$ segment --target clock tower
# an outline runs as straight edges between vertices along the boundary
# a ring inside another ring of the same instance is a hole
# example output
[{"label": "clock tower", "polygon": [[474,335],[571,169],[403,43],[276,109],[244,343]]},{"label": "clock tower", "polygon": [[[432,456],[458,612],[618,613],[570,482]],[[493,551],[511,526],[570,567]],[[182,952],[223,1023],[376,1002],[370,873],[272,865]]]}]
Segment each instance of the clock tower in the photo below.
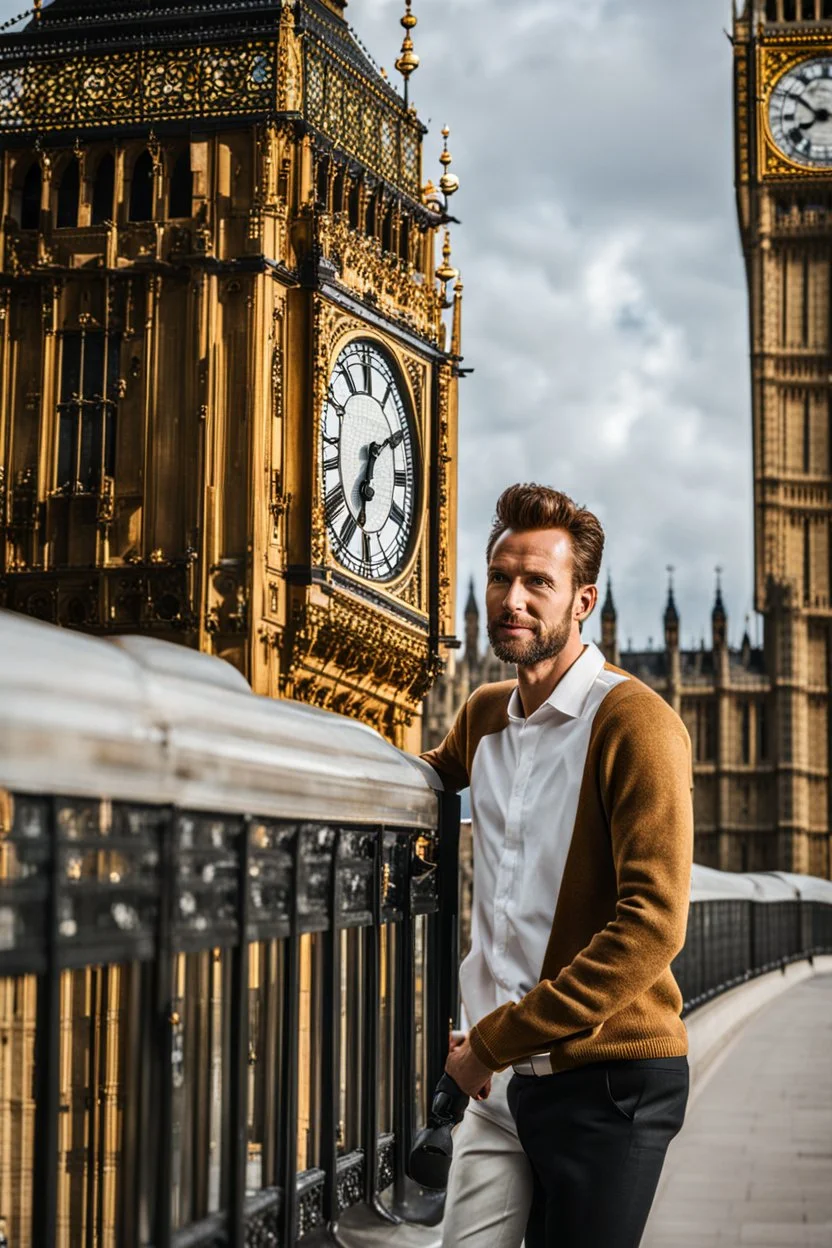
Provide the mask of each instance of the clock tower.
[{"label": "clock tower", "polygon": [[830,681],[832,613],[832,120],[832,2],[828,0],[749,0],[734,21],[737,203],[749,285],[753,430],[756,608],[764,614],[766,663],[771,678],[774,730],[777,862],[783,868],[829,876],[832,793],[830,786]]},{"label": "clock tower", "polygon": [[0,271],[0,515],[0,605],[95,633],[145,632],[220,655],[242,670],[258,693],[295,698],[367,721],[399,745],[419,748],[419,711],[453,633],[456,437],[462,289],[450,259],[448,197],[458,188],[445,136],[438,189],[422,183],[423,126],[408,101],[408,82],[417,65],[411,0],[403,0],[402,92],[373,64],[346,19],[346,0],[52,0],[19,32],[0,36],[0,141],[4,198]]}]

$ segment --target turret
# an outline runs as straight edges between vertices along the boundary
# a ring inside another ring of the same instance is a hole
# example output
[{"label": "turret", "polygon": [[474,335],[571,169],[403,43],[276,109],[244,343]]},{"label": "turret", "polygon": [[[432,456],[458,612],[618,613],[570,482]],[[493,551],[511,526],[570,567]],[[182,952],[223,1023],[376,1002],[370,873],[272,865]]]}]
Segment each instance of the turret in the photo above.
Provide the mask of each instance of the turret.
[{"label": "turret", "polygon": [[601,648],[607,660],[615,665],[619,665],[620,659],[617,638],[617,613],[613,599],[611,579],[608,575],[606,597],[601,611],[602,631],[602,637]]},{"label": "turret", "polygon": [[727,616],[721,593],[721,568],[716,568],[716,595],[712,615],[712,643],[714,651],[725,649],[727,642]]},{"label": "turret", "polygon": [[479,659],[479,609],[476,600],[473,577],[469,584],[469,593],[465,608],[465,659],[469,667],[473,666]]},{"label": "turret", "polygon": [[673,575],[674,571],[673,567],[668,567],[669,582],[668,587],[668,596],[664,616],[665,645],[668,652],[677,651],[679,646],[679,616],[674,597]]}]

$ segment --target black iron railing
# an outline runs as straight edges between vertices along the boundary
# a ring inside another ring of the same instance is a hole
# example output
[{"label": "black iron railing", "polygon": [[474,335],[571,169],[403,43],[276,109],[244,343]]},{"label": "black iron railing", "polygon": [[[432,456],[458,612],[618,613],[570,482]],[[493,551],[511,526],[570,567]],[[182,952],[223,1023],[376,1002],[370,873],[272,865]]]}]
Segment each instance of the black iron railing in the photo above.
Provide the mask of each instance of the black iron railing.
[{"label": "black iron railing", "polygon": [[0,1229],[11,1247],[94,1243],[115,1248],[268,1245],[292,1246],[312,1229],[336,1223],[345,1209],[363,1202],[391,1221],[405,1192],[404,1164],[411,1139],[425,1119],[427,1098],[445,1063],[448,1023],[456,1011],[458,798],[442,797],[435,831],[346,826],[16,794],[0,845],[0,1129]]},{"label": "black iron railing", "polygon": [[792,962],[832,953],[832,905],[813,900],[759,901],[740,897],[734,898],[692,901],[685,946],[674,962],[673,971],[683,993],[686,1014],[723,992],[761,974],[785,967]]},{"label": "black iron railing", "polygon": [[[0,813],[0,1230],[11,1248],[96,1243],[103,1248],[270,1245],[292,1248],[310,1232],[335,1225],[346,1209],[361,1204],[391,1222],[415,1205],[404,1171],[409,1144],[426,1117],[428,1097],[445,1063],[448,1023],[457,1016],[459,802],[451,796],[441,798],[434,830],[300,821],[17,793]],[[832,952],[832,905],[805,899],[759,902],[744,897],[693,901],[686,945],[674,964],[688,1012],[724,990],[795,960]]]}]

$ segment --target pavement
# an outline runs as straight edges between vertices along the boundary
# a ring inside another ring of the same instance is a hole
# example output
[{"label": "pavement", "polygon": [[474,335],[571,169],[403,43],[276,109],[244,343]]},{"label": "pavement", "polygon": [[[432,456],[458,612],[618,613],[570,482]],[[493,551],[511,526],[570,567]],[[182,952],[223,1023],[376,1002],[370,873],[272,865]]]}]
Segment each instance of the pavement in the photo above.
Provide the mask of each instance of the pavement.
[{"label": "pavement", "polygon": [[[701,1008],[689,1020],[693,1085],[685,1126],[668,1151],[664,1175],[641,1248],[719,1248],[727,1244],[748,1248],[832,1248],[832,959],[826,958],[813,969],[804,963],[752,982]],[[384,1225],[362,1208],[345,1215],[337,1240],[345,1248],[441,1248],[441,1228]]]},{"label": "pavement", "polygon": [[763,1008],[734,1038],[690,1106],[685,1127],[668,1152],[663,1182],[641,1248],[719,1248],[723,1245],[741,1245],[745,1248],[832,1248],[832,975],[826,974],[800,982]]}]

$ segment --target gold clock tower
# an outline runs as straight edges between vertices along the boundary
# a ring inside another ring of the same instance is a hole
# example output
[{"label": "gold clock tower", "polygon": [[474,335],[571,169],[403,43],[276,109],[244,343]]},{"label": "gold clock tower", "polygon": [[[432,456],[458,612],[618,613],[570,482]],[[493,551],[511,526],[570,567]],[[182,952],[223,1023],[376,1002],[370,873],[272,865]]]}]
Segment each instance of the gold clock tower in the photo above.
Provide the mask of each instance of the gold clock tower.
[{"label": "gold clock tower", "polygon": [[736,177],[739,217],[749,282],[753,425],[756,607],[764,613],[766,662],[773,700],[777,859],[781,867],[828,877],[832,820],[830,701],[832,594],[832,8],[831,0],[749,0],[734,22],[736,126]]},{"label": "gold clock tower", "polygon": [[445,142],[440,190],[422,184],[423,127],[407,99],[416,18],[406,0],[402,98],[368,57],[345,19],[345,0],[196,0],[53,0],[19,33],[0,37],[0,124],[4,197],[0,301],[2,578],[0,604],[60,624],[104,633],[144,631],[221,655],[242,670],[258,693],[292,697],[364,719],[400,745],[419,746],[418,714],[453,628],[457,379],[459,374],[461,287],[450,261],[447,203],[457,184]]}]

